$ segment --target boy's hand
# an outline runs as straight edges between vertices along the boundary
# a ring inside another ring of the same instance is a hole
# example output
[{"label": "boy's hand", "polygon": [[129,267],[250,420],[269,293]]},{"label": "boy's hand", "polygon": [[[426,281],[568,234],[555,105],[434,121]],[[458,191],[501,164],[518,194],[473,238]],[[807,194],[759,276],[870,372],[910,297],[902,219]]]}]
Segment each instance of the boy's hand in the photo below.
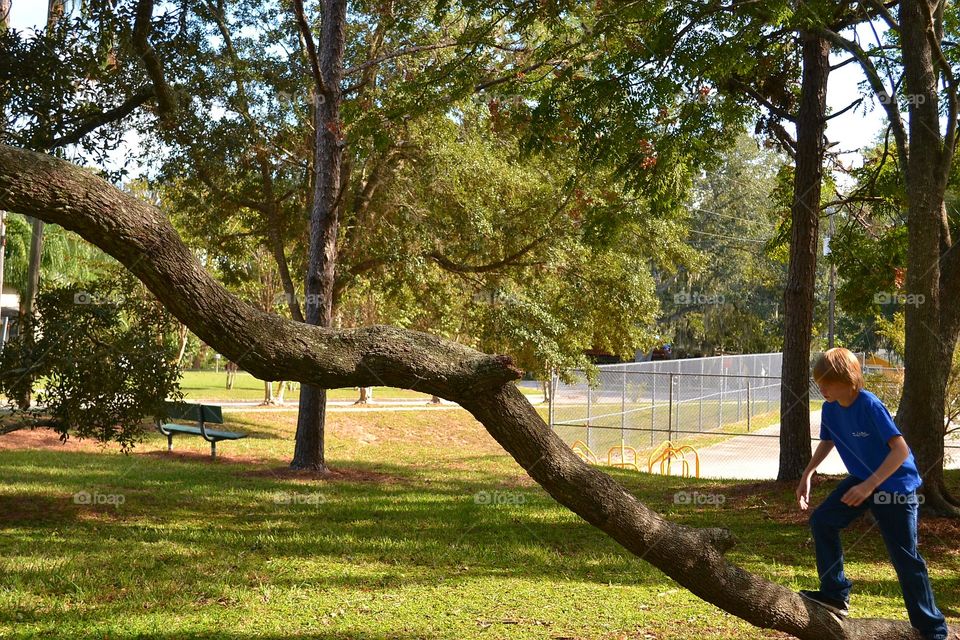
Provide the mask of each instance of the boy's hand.
[{"label": "boy's hand", "polygon": [[808,509],[811,486],[811,474],[804,474],[801,478],[795,492],[798,500],[799,508],[804,511]]},{"label": "boy's hand", "polygon": [[867,482],[862,482],[852,487],[845,493],[841,499],[841,502],[854,507],[859,505],[872,495],[874,488]]}]

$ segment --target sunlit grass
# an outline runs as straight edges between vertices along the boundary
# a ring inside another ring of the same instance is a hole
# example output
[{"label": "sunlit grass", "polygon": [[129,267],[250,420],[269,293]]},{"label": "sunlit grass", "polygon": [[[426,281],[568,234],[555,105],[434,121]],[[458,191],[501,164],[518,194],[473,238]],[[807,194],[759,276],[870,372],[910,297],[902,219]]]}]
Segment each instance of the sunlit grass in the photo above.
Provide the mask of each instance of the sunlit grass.
[{"label": "sunlit grass", "polygon": [[[784,636],[756,629],[704,603],[559,505],[530,480],[466,411],[330,414],[327,447],[330,466],[346,474],[330,482],[282,475],[292,452],[295,414],[227,413],[228,428],[249,432],[249,438],[220,444],[221,460],[210,461],[208,445],[198,438],[177,438],[175,456],[164,454],[165,440],[152,433],[131,456],[77,442],[58,448],[0,450],[0,637],[153,638],[680,638],[771,638]],[[729,556],[746,568],[793,588],[816,587],[816,573],[804,517],[793,509],[792,486],[753,482],[688,480],[604,468],[650,506],[687,525],[729,527],[741,540]],[[901,597],[879,535],[858,523],[846,538],[849,574],[855,582],[854,615],[905,618]],[[950,613],[960,606],[960,559],[954,538],[924,522],[920,537],[941,606]],[[690,505],[675,500],[678,490],[723,496],[722,504]],[[78,492],[122,498],[122,504],[75,504]],[[816,487],[818,501],[835,483]]]}]

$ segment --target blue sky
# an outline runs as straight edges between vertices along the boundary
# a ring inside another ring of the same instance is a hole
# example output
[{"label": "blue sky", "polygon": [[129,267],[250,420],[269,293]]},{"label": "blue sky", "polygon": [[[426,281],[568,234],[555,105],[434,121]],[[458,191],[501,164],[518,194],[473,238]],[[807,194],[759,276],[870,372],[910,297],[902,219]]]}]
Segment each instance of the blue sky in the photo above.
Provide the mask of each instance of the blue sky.
[{"label": "blue sky", "polygon": [[[870,108],[866,113],[863,105],[830,121],[827,128],[827,136],[830,141],[840,143],[836,149],[846,152],[840,159],[846,164],[861,164],[859,149],[872,145],[884,126],[884,118],[879,104],[872,98],[863,102]],[[833,111],[839,111],[861,96],[858,84],[864,79],[857,64],[849,64],[831,73],[828,89],[828,103]],[[11,24],[14,28],[23,29],[43,24],[46,18],[47,0],[12,0]],[[859,34],[865,42],[870,42],[873,36],[868,26],[863,26]],[[833,63],[841,61],[843,56],[833,55]]]}]

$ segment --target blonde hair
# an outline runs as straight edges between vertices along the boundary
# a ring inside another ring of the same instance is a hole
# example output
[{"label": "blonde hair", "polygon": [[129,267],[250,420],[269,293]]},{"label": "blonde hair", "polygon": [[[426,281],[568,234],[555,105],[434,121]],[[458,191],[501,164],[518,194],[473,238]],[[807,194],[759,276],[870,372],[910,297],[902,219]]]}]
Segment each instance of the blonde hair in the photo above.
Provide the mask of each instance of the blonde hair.
[{"label": "blonde hair", "polygon": [[860,364],[858,358],[848,349],[841,347],[837,347],[828,350],[819,357],[813,367],[813,377],[816,382],[840,382],[849,384],[859,391],[864,388],[864,381]]}]

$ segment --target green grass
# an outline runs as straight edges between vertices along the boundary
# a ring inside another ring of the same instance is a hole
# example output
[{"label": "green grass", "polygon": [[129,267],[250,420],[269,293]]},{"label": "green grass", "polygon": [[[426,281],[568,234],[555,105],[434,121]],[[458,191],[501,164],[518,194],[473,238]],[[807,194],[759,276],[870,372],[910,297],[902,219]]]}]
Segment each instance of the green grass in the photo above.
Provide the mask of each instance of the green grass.
[{"label": "green grass", "polygon": [[[181,378],[181,387],[187,400],[206,400],[224,402],[263,401],[265,393],[264,383],[247,372],[237,372],[233,389],[226,389],[226,373],[210,371],[184,371]],[[374,402],[381,400],[417,400],[430,401],[431,395],[410,390],[388,387],[374,387]],[[328,390],[328,399],[339,401],[355,401],[359,396],[359,391],[352,388]],[[292,391],[284,392],[284,402],[296,402],[299,398],[299,384]],[[537,388],[519,387],[524,394],[540,394]]]},{"label": "green grass", "polygon": [[[250,438],[220,444],[221,460],[211,462],[206,443],[196,438],[174,440],[178,455],[163,454],[165,442],[153,434],[130,456],[84,443],[40,447],[42,432],[11,434],[0,442],[0,577],[0,638],[210,638],[451,639],[780,638],[784,635],[756,629],[700,600],[553,501],[532,482],[465,411],[329,415],[328,462],[345,475],[327,482],[282,474],[291,453],[295,415],[231,412],[227,428],[249,431]],[[792,485],[693,480],[606,469],[650,506],[687,525],[730,527],[741,541],[729,557],[749,569],[794,589],[817,585],[805,518],[792,507]],[[860,523],[845,538],[856,615],[906,619],[895,576],[879,536]],[[922,522],[921,541],[941,607],[953,618],[960,605],[960,556],[956,548],[957,527],[947,522]],[[724,495],[723,505],[693,506],[674,503],[677,490]],[[78,505],[72,497],[79,491],[124,497],[123,505]],[[832,480],[815,488],[817,501],[836,483]],[[485,494],[501,504],[477,503]],[[960,477],[948,472],[953,487]]]}]

